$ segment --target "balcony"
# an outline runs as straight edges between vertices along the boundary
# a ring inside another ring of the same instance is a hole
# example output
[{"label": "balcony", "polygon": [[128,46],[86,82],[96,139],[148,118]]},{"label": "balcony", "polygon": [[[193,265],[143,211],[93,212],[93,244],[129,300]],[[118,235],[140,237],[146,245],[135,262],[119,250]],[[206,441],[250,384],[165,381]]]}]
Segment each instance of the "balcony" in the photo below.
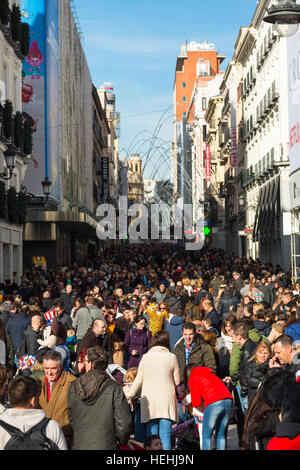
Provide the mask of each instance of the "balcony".
[{"label": "balcony", "polygon": [[225,185],[230,184],[228,183],[234,182],[236,175],[236,169],[234,168],[230,168],[225,172],[224,179]]},{"label": "balcony", "polygon": [[32,154],[32,137],[34,122],[30,116],[25,118],[20,112],[13,113],[13,107],[11,102],[7,100],[2,107],[0,103],[0,140],[6,144],[12,144],[18,153],[18,150],[23,156]]},{"label": "balcony", "polygon": [[12,48],[19,59],[23,61],[25,57],[28,53],[30,43],[29,26],[27,23],[22,23],[22,18],[21,11],[19,5],[13,4],[11,10],[9,7],[8,2],[0,2],[1,6],[0,28],[6,40]]}]

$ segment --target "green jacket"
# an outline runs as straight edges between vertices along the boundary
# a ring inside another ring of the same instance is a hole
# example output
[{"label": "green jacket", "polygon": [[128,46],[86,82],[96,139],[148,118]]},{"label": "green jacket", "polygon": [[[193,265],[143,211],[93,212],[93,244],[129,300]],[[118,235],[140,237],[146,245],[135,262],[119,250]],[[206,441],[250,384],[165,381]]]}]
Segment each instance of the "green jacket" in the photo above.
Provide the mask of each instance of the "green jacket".
[{"label": "green jacket", "polygon": [[[231,355],[230,354],[229,374],[232,378],[235,374],[239,373],[240,366],[240,362],[242,354],[241,347],[236,345],[237,344],[233,343]],[[254,343],[258,344],[262,341],[267,343],[270,344],[269,340],[265,337],[260,334],[258,330],[258,329],[255,328],[249,331],[249,337]],[[238,382],[240,381],[236,382],[232,382],[233,385],[241,384]]]},{"label": "green jacket", "polygon": [[[208,343],[204,341],[200,335],[197,335],[195,338],[194,345],[189,356],[188,364],[195,363],[199,367],[206,367],[211,368],[215,375],[217,371],[217,367],[214,352],[212,348]],[[180,380],[183,381],[183,374],[185,366],[185,352],[184,339],[182,338],[177,344],[174,350],[174,354],[176,355],[178,361],[180,372]]]}]

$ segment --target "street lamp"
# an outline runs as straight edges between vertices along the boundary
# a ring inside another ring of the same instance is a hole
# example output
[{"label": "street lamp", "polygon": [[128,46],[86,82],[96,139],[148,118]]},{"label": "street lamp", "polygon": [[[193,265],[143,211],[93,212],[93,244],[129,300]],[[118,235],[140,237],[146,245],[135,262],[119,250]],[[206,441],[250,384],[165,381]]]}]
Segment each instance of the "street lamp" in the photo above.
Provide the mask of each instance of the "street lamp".
[{"label": "street lamp", "polygon": [[5,158],[6,166],[9,170],[9,174],[8,176],[5,172],[0,174],[0,176],[3,180],[7,180],[7,181],[11,179],[13,175],[13,171],[15,167],[16,155],[16,153],[12,145],[9,145],[6,151],[4,152],[3,153]]},{"label": "street lamp", "polygon": [[245,203],[245,198],[244,194],[240,194],[239,199],[239,205],[242,209],[244,207]]},{"label": "street lamp", "polygon": [[52,183],[47,176],[46,178],[45,176],[45,180],[41,183],[43,187],[43,192],[46,197],[46,201],[47,201],[51,193],[51,187]]},{"label": "street lamp", "polygon": [[268,15],[262,19],[268,23],[274,24],[277,32],[281,37],[289,37],[293,35],[297,32],[299,26],[300,20],[300,5],[296,4],[296,0],[278,0],[278,4],[274,5],[268,10]]}]

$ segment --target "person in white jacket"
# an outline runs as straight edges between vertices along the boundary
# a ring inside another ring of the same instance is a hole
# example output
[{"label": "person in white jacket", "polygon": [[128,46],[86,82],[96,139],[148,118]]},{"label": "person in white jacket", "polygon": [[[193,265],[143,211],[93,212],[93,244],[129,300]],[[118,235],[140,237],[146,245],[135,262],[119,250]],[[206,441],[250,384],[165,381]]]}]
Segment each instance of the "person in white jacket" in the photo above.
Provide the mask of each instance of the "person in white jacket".
[{"label": "person in white jacket", "polygon": [[170,352],[170,341],[168,332],[164,331],[160,331],[153,337],[151,349],[143,356],[140,362],[137,375],[129,390],[125,391],[126,397],[131,399],[140,396],[141,414],[141,423],[146,423],[146,431],[147,435],[159,435],[164,450],[171,450],[171,433],[172,425],[179,421],[179,414],[176,393],[176,388],[180,383],[180,374],[178,362],[176,356]]},{"label": "person in white jacket", "polygon": [[[35,409],[37,403],[38,387],[37,383],[32,377],[17,377],[11,381],[8,387],[8,400],[11,408],[5,409],[0,415],[0,420],[18,429],[22,432],[25,433],[35,426],[39,424],[46,416],[45,412],[40,409]],[[59,450],[68,450],[67,444],[63,433],[60,427],[56,421],[50,420],[45,429],[45,436],[55,443]],[[5,446],[11,438],[11,435],[2,427],[0,422],[0,450],[5,450]]]}]

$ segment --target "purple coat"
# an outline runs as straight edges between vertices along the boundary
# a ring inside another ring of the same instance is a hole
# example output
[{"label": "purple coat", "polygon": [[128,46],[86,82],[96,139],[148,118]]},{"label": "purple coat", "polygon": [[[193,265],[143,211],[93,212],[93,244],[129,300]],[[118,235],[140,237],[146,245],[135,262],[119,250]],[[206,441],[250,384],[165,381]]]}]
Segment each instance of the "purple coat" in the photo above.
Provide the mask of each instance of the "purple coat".
[{"label": "purple coat", "polygon": [[[127,350],[130,356],[127,367],[128,369],[132,367],[138,367],[140,361],[143,355],[143,354],[147,353],[151,345],[152,339],[152,335],[150,331],[146,329],[140,330],[135,328],[131,328],[125,335],[124,344],[123,346],[125,350]],[[132,356],[131,354],[135,349],[138,353],[138,356]]]}]

